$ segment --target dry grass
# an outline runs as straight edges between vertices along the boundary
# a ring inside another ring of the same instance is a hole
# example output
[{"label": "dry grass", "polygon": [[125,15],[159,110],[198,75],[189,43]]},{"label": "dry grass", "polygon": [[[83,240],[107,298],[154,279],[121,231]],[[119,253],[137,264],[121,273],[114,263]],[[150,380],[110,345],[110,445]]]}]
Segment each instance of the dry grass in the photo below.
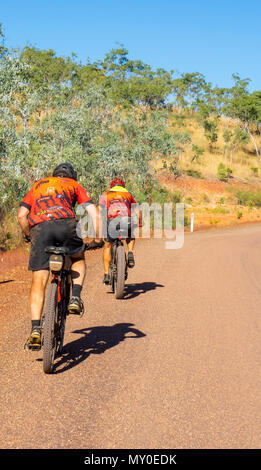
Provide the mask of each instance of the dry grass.
[{"label": "dry grass", "polygon": [[7,217],[6,217],[4,221],[1,222],[0,233],[0,250],[9,250],[17,246],[21,245],[23,238],[22,233],[18,225],[16,214],[14,214]]},{"label": "dry grass", "polygon": [[[237,123],[231,120],[223,119],[220,120],[218,132],[218,139],[214,148],[210,148],[203,129],[195,119],[187,119],[184,127],[182,127],[182,131],[187,132],[191,137],[193,144],[204,149],[204,154],[192,162],[193,153],[192,150],[191,145],[188,145],[180,155],[179,160],[179,168],[182,172],[191,169],[201,172],[202,176],[208,178],[217,176],[217,166],[222,162],[228,167],[232,169],[234,177],[249,181],[257,179],[253,175],[252,167],[258,168],[260,164],[256,155],[254,147],[251,141],[243,148],[233,152],[232,163],[228,151],[225,159],[224,148],[225,143],[223,137],[223,132],[225,128],[232,130],[236,127]],[[170,122],[174,121],[170,116]]]}]

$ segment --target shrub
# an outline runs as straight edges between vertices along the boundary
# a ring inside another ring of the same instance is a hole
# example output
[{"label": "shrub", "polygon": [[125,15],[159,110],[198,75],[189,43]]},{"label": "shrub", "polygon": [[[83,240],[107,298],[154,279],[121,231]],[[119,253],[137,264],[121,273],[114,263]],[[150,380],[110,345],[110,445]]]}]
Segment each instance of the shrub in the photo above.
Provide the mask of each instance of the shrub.
[{"label": "shrub", "polygon": [[194,202],[193,201],[192,197],[189,197],[185,199],[185,203],[190,205]]},{"label": "shrub", "polygon": [[186,173],[187,175],[192,177],[201,179],[202,177],[201,173],[199,171],[192,169],[188,169],[190,170],[186,170]]},{"label": "shrub", "polygon": [[12,248],[12,238],[13,238],[11,233],[9,232],[0,232],[0,250],[4,251],[8,250]]},{"label": "shrub", "polygon": [[228,178],[232,176],[232,169],[228,168],[227,169],[223,162],[218,165],[218,169],[217,173],[218,179],[222,181],[227,182]]},{"label": "shrub", "polygon": [[223,205],[225,202],[225,198],[223,197],[221,197],[218,202],[218,204]]},{"label": "shrub", "polygon": [[251,167],[252,174],[255,176],[258,176],[258,170],[260,170],[256,167]]},{"label": "shrub", "polygon": [[225,214],[229,212],[226,208],[222,207],[218,207],[211,209],[212,214],[213,213],[216,213]]},{"label": "shrub", "polygon": [[237,190],[235,194],[235,195],[237,199],[237,203],[240,205],[254,207],[252,206],[261,207],[261,190],[257,190],[256,192]]},{"label": "shrub", "polygon": [[208,195],[204,193],[202,197],[202,201],[206,203],[209,203],[210,201],[208,196],[206,196]]}]

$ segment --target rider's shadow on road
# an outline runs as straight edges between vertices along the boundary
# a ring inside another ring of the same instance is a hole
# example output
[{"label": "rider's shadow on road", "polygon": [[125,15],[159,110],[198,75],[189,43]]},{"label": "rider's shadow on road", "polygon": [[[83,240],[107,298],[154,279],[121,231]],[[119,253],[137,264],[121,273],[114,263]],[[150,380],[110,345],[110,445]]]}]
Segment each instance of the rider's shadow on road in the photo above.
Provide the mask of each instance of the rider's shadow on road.
[{"label": "rider's shadow on road", "polygon": [[165,286],[157,283],[149,281],[149,282],[136,283],[132,284],[126,284],[125,287],[124,295],[124,299],[127,300],[134,298],[142,294],[144,294],[150,291],[155,290],[158,288],[162,288]]},{"label": "rider's shadow on road", "polygon": [[119,323],[112,326],[101,326],[72,331],[73,333],[80,334],[84,334],[81,337],[64,346],[62,356],[56,361],[54,373],[61,373],[66,371],[77,365],[81,362],[88,358],[90,354],[103,354],[106,350],[118,345],[121,342],[129,338],[139,338],[147,336],[136,328],[132,328],[133,324],[131,323]]}]

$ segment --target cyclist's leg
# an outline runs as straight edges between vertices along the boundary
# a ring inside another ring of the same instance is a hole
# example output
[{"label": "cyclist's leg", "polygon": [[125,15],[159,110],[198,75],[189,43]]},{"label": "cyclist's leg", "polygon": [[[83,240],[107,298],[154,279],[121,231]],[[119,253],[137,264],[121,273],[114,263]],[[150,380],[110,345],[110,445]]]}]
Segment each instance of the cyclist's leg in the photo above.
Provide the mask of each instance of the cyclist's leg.
[{"label": "cyclist's leg", "polygon": [[72,277],[72,295],[68,307],[69,313],[74,314],[81,314],[83,311],[83,304],[81,298],[81,293],[85,277],[86,269],[84,253],[84,246],[82,238],[79,237],[77,233],[77,223],[75,219],[67,219],[60,222],[60,235],[62,242],[63,246],[68,248],[72,263],[71,269]]},{"label": "cyclist's leg", "polygon": [[71,256],[72,264],[71,268],[73,285],[78,285],[82,286],[85,278],[86,271],[86,267],[84,253],[81,253],[83,254]]},{"label": "cyclist's leg", "polygon": [[135,244],[135,239],[126,239],[127,248],[128,252],[133,252]]},{"label": "cyclist's leg", "polygon": [[72,264],[71,268],[72,278],[72,295],[68,307],[69,313],[74,314],[81,314],[83,311],[83,303],[81,299],[81,294],[84,281],[86,272],[86,267],[84,253],[83,254],[71,256]]},{"label": "cyclist's leg", "polygon": [[107,241],[105,241],[104,246],[103,255],[104,273],[105,274],[109,274],[109,270],[111,259],[111,242]]},{"label": "cyclist's leg", "polygon": [[[71,269],[72,277],[72,298],[70,302],[70,309],[68,310],[73,310],[72,307],[72,300],[74,297],[74,304],[76,300],[76,304],[77,303],[76,299],[78,299],[78,304],[80,304],[81,293],[85,277],[86,271],[86,267],[84,253],[80,254],[82,255],[76,255],[71,257],[72,263]],[[80,309],[75,309],[78,310]]]},{"label": "cyclist's leg", "polygon": [[32,283],[30,296],[31,314],[31,320],[40,320],[41,318],[44,302],[45,294],[45,290],[49,275],[49,270],[39,270],[37,271],[33,271],[32,278]]},{"label": "cyclist's leg", "polygon": [[31,322],[32,323],[30,337],[29,335],[28,344],[33,345],[39,347],[41,346],[41,319],[44,302],[45,294],[45,290],[49,275],[49,270],[41,270],[37,271],[33,271],[32,278],[32,282],[30,296]]},{"label": "cyclist's leg", "polygon": [[104,271],[104,275],[103,284],[108,285],[110,282],[110,274],[109,274],[111,258],[111,242],[107,240],[105,240],[104,244],[103,257]]},{"label": "cyclist's leg", "polygon": [[129,268],[133,268],[135,265],[134,255],[133,252],[135,244],[135,238],[133,233],[132,232],[133,228],[131,218],[129,218],[128,229],[128,238],[126,239],[127,249],[128,250],[127,257],[127,264]]},{"label": "cyclist's leg", "polygon": [[128,266],[129,268],[133,268],[135,265],[134,255],[133,252],[135,244],[135,239],[133,238],[129,238],[127,239],[126,240],[127,249],[128,251],[127,256],[127,260]]},{"label": "cyclist's leg", "polygon": [[29,268],[32,272],[32,281],[30,295],[30,301],[31,319],[32,325],[28,343],[32,345],[41,345],[41,319],[45,295],[45,290],[49,275],[49,257],[44,251],[49,240],[49,222],[45,223],[41,223],[33,227],[30,232],[31,244],[29,264]]}]

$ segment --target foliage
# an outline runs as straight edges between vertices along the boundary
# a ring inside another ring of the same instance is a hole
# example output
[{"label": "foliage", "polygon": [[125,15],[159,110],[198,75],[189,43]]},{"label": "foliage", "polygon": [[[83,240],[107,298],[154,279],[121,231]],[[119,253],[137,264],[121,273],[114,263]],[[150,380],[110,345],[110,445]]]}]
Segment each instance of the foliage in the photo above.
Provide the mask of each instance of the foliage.
[{"label": "foliage", "polygon": [[201,179],[202,177],[201,173],[197,170],[192,169],[188,169],[187,171],[186,169],[186,174],[189,176],[191,176],[195,178]]},{"label": "foliage", "polygon": [[[256,137],[257,133],[261,134],[261,91],[250,93],[248,89],[250,80],[233,75],[234,84],[230,89],[214,87],[198,72],[180,74],[160,68],[155,70],[149,65],[139,60],[130,58],[128,50],[121,44],[107,53],[103,60],[93,62],[89,59],[83,65],[74,53],[69,57],[58,57],[53,49],[41,50],[28,45],[20,51],[8,50],[5,45],[3,28],[0,24],[0,221],[15,210],[19,202],[35,180],[51,173],[53,167],[63,161],[70,161],[77,169],[80,183],[87,188],[96,202],[114,175],[121,175],[126,179],[128,187],[143,201],[179,201],[181,196],[177,193],[171,195],[158,185],[156,167],[160,167],[176,178],[180,175],[179,158],[186,145],[191,151],[191,163],[199,161],[204,152],[203,147],[194,144],[189,133],[181,130],[188,116],[195,116],[202,129],[210,147],[214,146],[218,138],[218,129],[221,116],[236,120],[238,126],[224,129],[224,156],[229,151],[231,168],[233,151],[243,148],[251,138],[261,164],[261,149]],[[226,182],[233,171],[221,163],[218,168],[218,178]],[[191,168],[186,173],[191,176],[201,178],[201,173]],[[258,204],[259,198],[257,193],[251,203]],[[253,174],[257,175],[257,170],[252,168]],[[175,113],[171,112],[175,106]]]},{"label": "foliage", "polygon": [[198,146],[194,144],[192,144],[192,149],[193,155],[191,161],[192,163],[194,160],[198,160],[201,155],[203,155],[205,150],[201,147]]},{"label": "foliage", "polygon": [[255,176],[258,176],[258,169],[259,171],[258,167],[251,167],[252,174]]},{"label": "foliage", "polygon": [[226,167],[224,163],[220,163],[218,166],[218,170],[217,173],[218,179],[222,181],[227,182],[229,177],[231,177],[232,173],[232,169]]},{"label": "foliage", "polygon": [[261,190],[254,191],[250,191],[238,190],[234,193],[237,199],[237,203],[240,205],[247,206],[252,206],[261,207]]},{"label": "foliage", "polygon": [[[155,108],[145,112],[141,107],[134,104],[130,107],[118,106],[104,92],[103,88],[92,82],[83,92],[65,83],[67,76],[63,69],[68,63],[63,61],[56,62],[52,51],[37,51],[33,49],[25,49],[21,56],[11,52],[1,59],[0,70],[0,149],[1,169],[0,200],[5,212],[12,210],[29,188],[33,181],[51,173],[53,167],[63,161],[70,161],[76,168],[80,176],[80,181],[90,192],[97,203],[100,194],[104,191],[112,177],[118,174],[122,175],[134,191],[140,191],[149,196],[155,189],[155,172],[152,165],[152,160],[163,159],[171,166],[187,137],[181,134],[168,131],[168,110]],[[34,67],[40,60],[42,68]],[[33,65],[29,62],[28,57],[33,58]]]}]

